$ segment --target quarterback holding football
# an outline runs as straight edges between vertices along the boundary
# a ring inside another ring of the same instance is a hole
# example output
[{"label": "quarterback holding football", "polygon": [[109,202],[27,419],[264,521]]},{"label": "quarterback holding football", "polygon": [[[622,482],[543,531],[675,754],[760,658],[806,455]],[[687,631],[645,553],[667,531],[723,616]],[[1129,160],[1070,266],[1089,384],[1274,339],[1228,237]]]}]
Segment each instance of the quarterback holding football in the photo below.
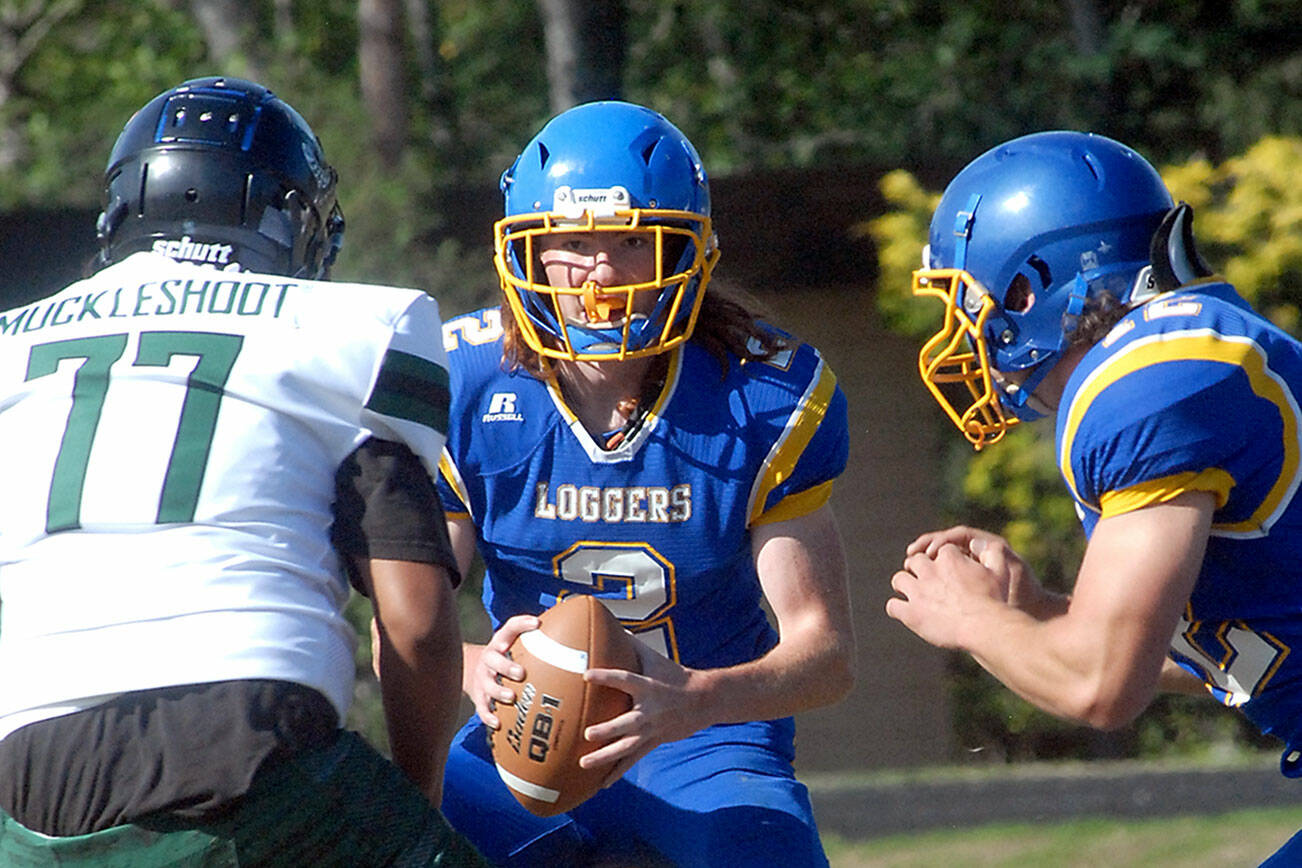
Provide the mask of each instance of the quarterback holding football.
[{"label": "quarterback holding football", "polygon": [[[506,216],[495,225],[495,257],[503,304],[446,323],[452,394],[451,427],[438,484],[458,562],[467,567],[477,547],[486,567],[483,601],[496,632],[485,646],[466,646],[464,687],[478,711],[456,738],[447,764],[443,808],[450,821],[496,862],[510,865],[585,864],[596,858],[644,864],[826,866],[806,790],[793,776],[793,713],[839,700],[852,684],[853,641],[843,554],[828,495],[848,456],[846,402],[831,370],[816,349],[776,329],[709,285],[720,252],[711,223],[708,179],[694,146],[657,112],[625,102],[596,102],[572,108],[549,121],[502,176]],[[515,727],[521,703],[543,701],[536,689],[526,696],[531,667],[506,655],[519,636],[539,629],[538,614],[574,594],[596,596],[636,639],[639,673],[626,666],[586,668],[585,680],[626,694],[629,710],[586,727],[581,767],[601,770],[606,788],[573,809],[543,817],[526,809],[496,768],[487,733]]]}]

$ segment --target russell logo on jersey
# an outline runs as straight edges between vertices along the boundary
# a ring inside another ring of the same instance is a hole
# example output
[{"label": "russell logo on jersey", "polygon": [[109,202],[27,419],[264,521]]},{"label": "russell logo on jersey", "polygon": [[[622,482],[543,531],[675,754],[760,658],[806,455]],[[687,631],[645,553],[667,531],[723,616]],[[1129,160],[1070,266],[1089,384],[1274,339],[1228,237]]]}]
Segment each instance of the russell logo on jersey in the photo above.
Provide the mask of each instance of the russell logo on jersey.
[{"label": "russell logo on jersey", "polygon": [[480,417],[483,423],[497,422],[524,422],[524,416],[516,410],[517,394],[509,392],[499,392],[493,394],[490,399],[488,411]]}]

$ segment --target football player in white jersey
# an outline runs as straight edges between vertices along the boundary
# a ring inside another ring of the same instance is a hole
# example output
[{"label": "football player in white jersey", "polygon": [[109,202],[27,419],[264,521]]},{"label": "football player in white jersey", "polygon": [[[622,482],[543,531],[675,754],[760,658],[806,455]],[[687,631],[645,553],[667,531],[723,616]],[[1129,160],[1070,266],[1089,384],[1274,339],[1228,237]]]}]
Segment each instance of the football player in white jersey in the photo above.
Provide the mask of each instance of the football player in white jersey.
[{"label": "football player in white jersey", "polygon": [[[844,559],[828,497],[847,457],[846,402],[818,350],[772,328],[707,284],[719,252],[711,226],[708,181],[696,151],[679,130],[654,111],[624,102],[596,102],[572,108],[547,123],[502,178],[507,216],[498,223],[496,252],[504,303],[447,324],[454,405],[441,487],[454,546],[463,568],[477,547],[486,565],[484,601],[496,630],[487,646],[467,646],[466,689],[478,712],[453,743],[445,783],[444,813],[494,861],[509,865],[672,864],[679,866],[826,866],[806,790],[793,773],[793,713],[837,701],[851,686],[853,646]],[[633,711],[589,728],[592,749],[582,762],[608,769],[610,786],[571,812],[548,818],[532,816],[510,794],[486,749],[485,726],[499,725],[493,704],[512,700],[520,667],[503,655],[514,638],[561,596],[595,594],[641,641],[643,674],[593,669],[587,677],[631,694]]]},{"label": "football player in white jersey", "polygon": [[[154,98],[126,123],[108,163],[97,272],[46,298],[0,314],[0,438],[12,459],[0,508],[0,858],[2,864],[263,865],[483,864],[436,810],[460,686],[461,646],[453,598],[457,576],[431,477],[444,441],[449,403],[437,303],[417,290],[325,282],[344,233],[334,174],[308,125],[290,106],[259,85],[227,77],[191,80]],[[355,636],[342,613],[351,579],[375,603],[393,764],[342,726],[353,692]]]}]

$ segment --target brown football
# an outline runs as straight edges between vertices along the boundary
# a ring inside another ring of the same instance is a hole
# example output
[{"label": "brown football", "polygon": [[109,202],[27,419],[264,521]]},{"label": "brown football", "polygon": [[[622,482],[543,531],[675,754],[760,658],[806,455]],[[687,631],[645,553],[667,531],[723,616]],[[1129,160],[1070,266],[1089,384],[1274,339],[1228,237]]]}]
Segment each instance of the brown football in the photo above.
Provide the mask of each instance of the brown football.
[{"label": "brown football", "polygon": [[521,804],[537,816],[551,816],[571,809],[595,794],[610,768],[582,769],[577,760],[602,745],[584,740],[583,731],[589,725],[613,718],[631,707],[631,697],[621,691],[584,682],[583,673],[587,668],[618,668],[641,671],[632,637],[597,598],[582,594],[567,596],[540,616],[540,628],[520,635],[508,653],[525,669],[524,683],[505,682],[516,690],[515,705],[499,705],[496,713],[502,725],[489,736],[497,769],[508,788]]}]

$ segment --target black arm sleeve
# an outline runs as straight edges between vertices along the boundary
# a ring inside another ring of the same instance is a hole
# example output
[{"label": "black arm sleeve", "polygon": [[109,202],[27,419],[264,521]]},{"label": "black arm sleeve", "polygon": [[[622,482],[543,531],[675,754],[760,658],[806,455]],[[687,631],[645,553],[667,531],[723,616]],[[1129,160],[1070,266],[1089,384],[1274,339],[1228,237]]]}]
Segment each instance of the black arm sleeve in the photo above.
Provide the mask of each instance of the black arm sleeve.
[{"label": "black arm sleeve", "polygon": [[443,510],[433,483],[421,462],[405,444],[373,438],[366,441],[342,463],[336,475],[336,497],[331,538],[344,563],[351,583],[362,593],[368,593],[353,566],[353,557],[411,561],[435,564],[447,569],[455,587],[461,580],[449,539]]}]

